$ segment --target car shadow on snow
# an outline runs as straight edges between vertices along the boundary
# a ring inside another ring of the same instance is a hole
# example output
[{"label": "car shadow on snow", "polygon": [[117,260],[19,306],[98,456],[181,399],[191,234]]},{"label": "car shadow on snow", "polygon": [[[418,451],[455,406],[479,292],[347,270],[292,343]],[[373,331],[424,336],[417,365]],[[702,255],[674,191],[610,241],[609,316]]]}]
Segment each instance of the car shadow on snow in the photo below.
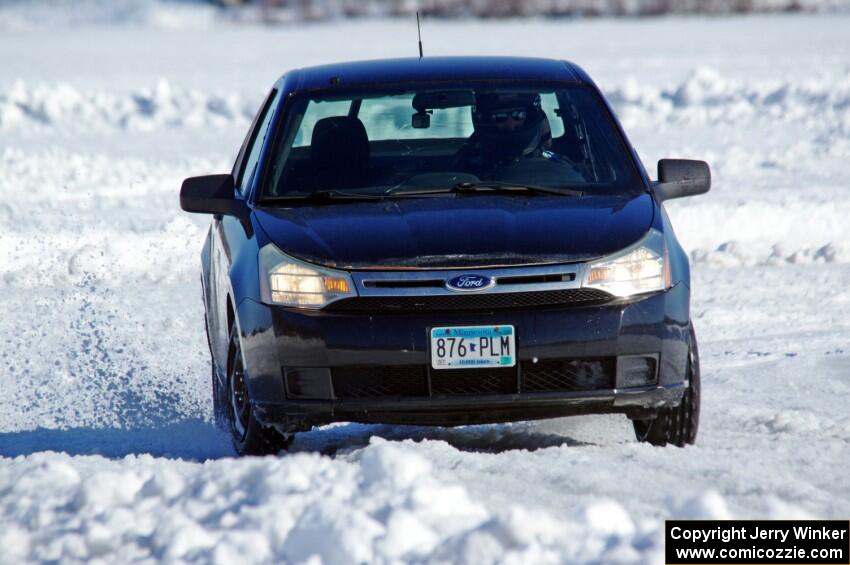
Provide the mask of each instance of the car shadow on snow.
[{"label": "car shadow on snow", "polygon": [[153,456],[198,461],[235,456],[228,437],[211,423],[200,419],[191,419],[149,427],[113,428],[102,428],[38,429],[25,431],[0,433],[0,456],[13,457],[48,451],[64,453],[71,455],[99,455],[111,458],[119,458],[129,455],[149,454]]},{"label": "car shadow on snow", "polygon": [[317,452],[331,457],[368,446],[372,437],[378,437],[391,441],[443,441],[461,451],[484,453],[497,453],[516,450],[534,451],[538,449],[563,446],[574,447],[596,445],[567,436],[536,429],[532,423],[481,425],[453,428],[348,423],[327,426],[298,434],[288,452]]},{"label": "car shadow on snow", "polygon": [[[606,432],[588,439],[586,430],[556,420],[548,422],[525,422],[467,426],[452,428],[396,425],[346,423],[333,424],[297,434],[292,446],[286,451],[279,452],[279,456],[297,453],[317,453],[332,457],[349,453],[368,446],[373,436],[395,442],[442,441],[461,451],[477,453],[498,453],[520,450],[528,451],[556,447],[583,447],[622,442],[621,438]],[[132,426],[125,428],[93,428],[45,429],[0,433],[0,457],[26,456],[40,452],[56,452],[71,455],[98,455],[110,458],[122,458],[129,455],[141,455],[197,461],[235,457],[229,437],[210,422],[200,419],[188,419],[149,426]]]}]

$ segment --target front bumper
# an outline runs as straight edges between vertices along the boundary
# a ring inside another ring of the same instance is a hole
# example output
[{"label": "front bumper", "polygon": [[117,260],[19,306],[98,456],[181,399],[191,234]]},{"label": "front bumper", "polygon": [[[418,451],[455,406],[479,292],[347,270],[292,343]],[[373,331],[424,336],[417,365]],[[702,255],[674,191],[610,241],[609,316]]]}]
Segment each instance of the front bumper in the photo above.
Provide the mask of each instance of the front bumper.
[{"label": "front bumper", "polygon": [[666,385],[624,390],[615,389],[579,392],[503,395],[473,395],[454,398],[344,400],[318,401],[254,402],[255,416],[264,424],[279,427],[282,432],[296,431],[334,421],[347,421],[369,423],[451,426],[541,419],[586,414],[624,413],[633,418],[650,417],[658,408],[679,403],[685,390],[685,382]]},{"label": "front bumper", "polygon": [[[688,344],[689,290],[681,283],[664,292],[604,305],[536,308],[523,310],[382,313],[378,314],[307,311],[269,306],[245,299],[237,310],[248,382],[257,417],[262,422],[289,431],[335,421],[453,425],[533,419],[592,413],[623,413],[636,418],[650,416],[658,407],[677,404],[683,394]],[[583,359],[621,359],[628,356],[647,355],[657,359],[657,374],[651,386],[617,388],[613,384],[600,389],[526,393],[520,384],[512,393],[447,395],[432,393],[427,329],[435,326],[509,324],[516,327],[518,384],[522,382],[522,368],[544,360]],[[327,378],[336,368],[422,366],[430,385],[423,395],[414,397],[340,398]],[[296,391],[285,375],[294,368],[309,376]]]}]

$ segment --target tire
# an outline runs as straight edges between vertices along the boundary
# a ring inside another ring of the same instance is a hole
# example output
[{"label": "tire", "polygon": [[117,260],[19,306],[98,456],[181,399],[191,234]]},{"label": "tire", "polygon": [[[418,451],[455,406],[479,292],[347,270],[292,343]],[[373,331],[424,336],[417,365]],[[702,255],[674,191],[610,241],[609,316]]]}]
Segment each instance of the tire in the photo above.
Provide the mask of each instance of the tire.
[{"label": "tire", "polygon": [[698,348],[694,329],[690,324],[689,331],[689,346],[687,372],[688,387],[685,391],[681,402],[678,406],[660,409],[655,418],[646,420],[634,420],[633,424],[637,440],[657,446],[673,445],[681,447],[695,443],[698,429],[700,408],[701,384]]},{"label": "tire", "polygon": [[213,421],[215,426],[224,431],[228,430],[225,404],[217,373],[216,364],[212,349],[207,315],[205,311],[205,331],[210,352],[211,366],[211,387],[213,406]]},{"label": "tire", "polygon": [[273,429],[263,427],[254,416],[244,371],[241,350],[241,343],[235,323],[230,332],[227,365],[227,398],[224,404],[228,430],[230,434],[234,448],[239,455],[265,455],[274,454],[287,447],[292,442],[292,436],[283,436]]},{"label": "tire", "polygon": [[224,395],[219,384],[214,361],[211,364],[211,384],[213,404],[213,417],[215,426],[223,431],[228,431],[229,427],[229,421],[227,415],[227,409],[225,400],[223,398]]}]

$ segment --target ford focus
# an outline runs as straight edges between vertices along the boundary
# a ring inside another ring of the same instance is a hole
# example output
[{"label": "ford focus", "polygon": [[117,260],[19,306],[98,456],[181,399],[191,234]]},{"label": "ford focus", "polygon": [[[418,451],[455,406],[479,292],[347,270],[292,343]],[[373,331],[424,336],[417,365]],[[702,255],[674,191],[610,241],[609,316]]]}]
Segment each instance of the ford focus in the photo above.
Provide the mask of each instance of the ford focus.
[{"label": "ford focus", "polygon": [[699,356],[690,311],[690,266],[664,209],[665,200],[704,193],[710,186],[709,167],[700,160],[662,159],[652,181],[600,90],[579,66],[565,61],[523,58],[450,57],[369,61],[313,67],[288,72],[275,83],[254,119],[230,173],[186,178],[179,194],[183,210],[213,215],[201,254],[201,283],[211,358],[212,394],[217,421],[227,429],[239,454],[269,454],[287,446],[295,433],[335,421],[451,426],[607,413],[622,413],[632,421],[638,441],[684,447],[696,439],[700,401]]}]

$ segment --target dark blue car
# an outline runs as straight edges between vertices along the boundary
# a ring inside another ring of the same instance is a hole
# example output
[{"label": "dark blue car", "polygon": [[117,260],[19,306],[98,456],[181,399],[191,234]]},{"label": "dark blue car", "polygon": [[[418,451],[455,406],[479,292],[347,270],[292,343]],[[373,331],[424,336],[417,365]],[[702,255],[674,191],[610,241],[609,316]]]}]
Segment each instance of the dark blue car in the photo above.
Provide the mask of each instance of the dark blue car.
[{"label": "dark blue car", "polygon": [[385,60],[320,66],[288,72],[274,85],[251,126],[231,173],[188,178],[182,185],[181,205],[185,211],[214,214],[203,249],[201,278],[212,364],[212,389],[217,420],[229,430],[238,453],[270,453],[288,445],[294,433],[337,420],[447,426],[601,413],[623,413],[633,421],[638,440],[658,445],[693,443],[697,432],[700,388],[697,346],[689,310],[689,265],[662,205],[663,200],[707,192],[710,182],[709,167],[701,161],[661,160],[653,183],[601,93],[584,71],[570,62],[540,59],[464,57]]}]

